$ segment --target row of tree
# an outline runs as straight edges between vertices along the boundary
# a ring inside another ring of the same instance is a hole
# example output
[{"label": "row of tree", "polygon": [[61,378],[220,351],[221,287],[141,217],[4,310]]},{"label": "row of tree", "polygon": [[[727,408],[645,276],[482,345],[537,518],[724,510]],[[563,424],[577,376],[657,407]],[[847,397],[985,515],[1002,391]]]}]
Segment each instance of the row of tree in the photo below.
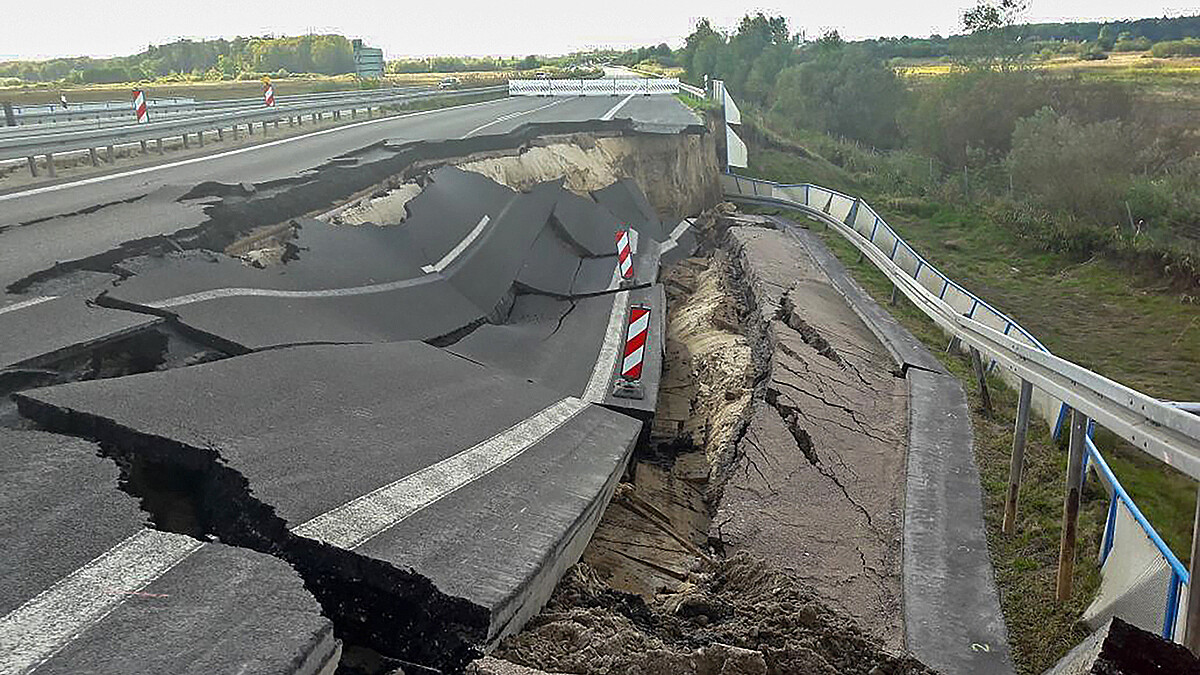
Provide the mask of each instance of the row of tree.
[{"label": "row of tree", "polygon": [[295,73],[318,73],[331,75],[355,72],[353,49],[349,40],[339,35],[305,35],[296,37],[219,39],[202,41],[182,40],[162,46],[151,46],[136,55],[106,59],[67,58],[44,61],[13,61],[0,63],[0,77],[14,77],[31,82],[64,81],[76,83],[103,83],[137,81],[175,74],[192,75],[212,75],[217,78],[233,78],[244,72],[276,72],[282,70]]},{"label": "row of tree", "polygon": [[[1016,47],[1014,15],[1023,6],[1021,0],[997,0],[964,14],[964,25],[972,39],[964,42],[949,74],[921,80],[906,80],[868,43],[846,43],[833,31],[813,41],[789,32],[785,19],[757,14],[744,17],[735,29],[723,33],[703,19],[675,55],[691,80],[723,79],[755,126],[802,141],[843,167],[846,157],[863,156],[890,175],[887,190],[925,195],[936,175],[955,190],[971,186],[968,198],[977,203],[983,191],[1020,195],[1027,205],[1044,213],[1031,228],[1050,232],[1043,223],[1080,222],[1102,234],[1092,241],[1105,241],[1113,227],[1137,217],[1180,240],[1200,241],[1200,141],[1189,122],[1165,109],[1142,105],[1128,84],[1061,75],[1031,66]],[[1052,237],[1055,246],[1076,246],[1078,233]],[[1186,260],[1164,250],[1160,260]]]}]

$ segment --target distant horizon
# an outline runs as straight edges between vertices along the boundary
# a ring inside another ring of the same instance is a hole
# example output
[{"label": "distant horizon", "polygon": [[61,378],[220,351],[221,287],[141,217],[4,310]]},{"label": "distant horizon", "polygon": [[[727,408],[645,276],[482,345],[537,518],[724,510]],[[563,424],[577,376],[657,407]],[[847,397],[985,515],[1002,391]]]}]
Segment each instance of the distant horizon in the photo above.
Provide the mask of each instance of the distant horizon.
[{"label": "distant horizon", "polygon": [[[401,35],[359,15],[385,15],[395,10],[379,0],[360,0],[361,11],[335,25],[307,22],[317,3],[299,0],[289,21],[260,16],[264,9],[226,0],[212,0],[203,15],[188,23],[221,24],[224,17],[232,30],[175,34],[164,26],[154,36],[154,22],[173,14],[162,1],[154,15],[140,15],[140,7],[123,5],[106,8],[97,25],[84,19],[40,31],[29,16],[12,17],[0,30],[0,44],[19,50],[0,54],[0,61],[37,61],[61,58],[107,59],[140,53],[150,45],[161,45],[187,39],[195,41],[249,37],[339,34],[383,49],[387,59],[414,59],[443,56],[480,57],[520,57],[531,54],[553,56],[594,49],[623,50],[662,43],[679,48],[700,17],[707,17],[720,29],[733,29],[744,14],[760,11],[773,16],[785,16],[793,33],[803,31],[809,38],[834,28],[847,40],[910,37],[949,36],[960,32],[959,15],[974,2],[956,0],[933,7],[918,1],[847,0],[836,7],[826,8],[817,20],[811,12],[801,16],[768,6],[749,5],[731,15],[727,3],[710,0],[694,0],[687,16],[659,7],[648,7],[621,0],[614,0],[602,16],[588,16],[584,10],[565,14],[552,3],[538,0],[528,3],[529,26],[523,26],[520,18],[504,12],[490,20],[485,14],[494,7],[456,7],[451,2],[436,8],[443,12],[454,10],[455,16],[406,17],[427,30],[400,27]],[[1114,0],[1033,0],[1029,15],[1022,18],[1022,23],[1078,23],[1200,16],[1200,5],[1185,7],[1152,1],[1134,17],[1112,10],[1125,3]],[[45,5],[75,8],[69,12],[85,15],[96,7],[81,0],[48,0]],[[76,51],[44,49],[48,42],[56,45],[93,43],[111,33],[107,50],[93,45]],[[621,5],[628,5],[637,22],[622,18]],[[520,34],[523,46],[512,48],[509,34]],[[477,18],[469,26],[456,20],[466,13]],[[133,30],[148,38],[131,42]],[[38,32],[52,34],[52,40],[37,39]],[[450,48],[429,49],[435,41]],[[230,13],[214,11],[224,5],[230,6]],[[612,39],[596,39],[607,30]],[[465,42],[484,47],[472,49]],[[662,14],[662,21],[650,20]]]}]

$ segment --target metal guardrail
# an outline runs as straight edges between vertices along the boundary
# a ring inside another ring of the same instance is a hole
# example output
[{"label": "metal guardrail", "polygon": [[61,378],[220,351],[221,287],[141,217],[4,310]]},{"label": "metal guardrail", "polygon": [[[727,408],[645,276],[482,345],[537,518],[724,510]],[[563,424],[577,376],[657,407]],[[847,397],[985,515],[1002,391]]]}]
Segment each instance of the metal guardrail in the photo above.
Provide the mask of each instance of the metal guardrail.
[{"label": "metal guardrail", "polygon": [[636,94],[652,95],[677,93],[681,87],[677,78],[609,78],[607,79],[553,79],[509,80],[509,95],[516,96],[613,96]]},{"label": "metal guardrail", "polygon": [[179,136],[186,140],[188,135],[230,128],[236,133],[237,127],[268,123],[310,115],[318,117],[326,113],[338,113],[343,110],[371,109],[385,105],[432,98],[453,98],[505,92],[505,85],[449,91],[436,90],[383,97],[372,95],[294,105],[261,106],[255,110],[242,110],[144,123],[57,132],[52,130],[9,138],[0,136],[0,161],[27,158],[32,172],[36,175],[35,156],[48,156],[47,166],[53,176],[53,154],[105,147],[111,149],[115,145],[152,141]]},{"label": "metal guardrail", "polygon": [[[82,121],[93,121],[105,119],[130,119],[134,115],[130,101],[107,101],[94,103],[71,104],[66,108],[57,105],[13,106],[16,127],[27,127],[33,125],[54,125]],[[149,99],[146,104],[153,120],[156,116],[246,108],[263,107],[262,96],[246,98],[199,100],[178,98],[158,99]],[[373,97],[386,98],[428,90],[416,87],[400,87],[396,88],[311,93],[277,97],[277,105],[293,105],[345,99],[365,100]]]},{"label": "metal guardrail", "polygon": [[[1101,562],[1113,547],[1113,531],[1118,503],[1124,506],[1171,569],[1162,627],[1163,637],[1173,639],[1182,600],[1181,587],[1189,584],[1190,574],[1146,519],[1114,475],[1090,437],[1095,422],[1104,426],[1147,454],[1196,478],[1200,478],[1200,418],[1190,412],[1196,405],[1160,401],[1052,354],[1018,323],[950,279],[921,256],[864,202],[836,191],[809,184],[784,185],[726,173],[722,178],[726,195],[749,202],[783,206],[802,211],[835,229],[888,277],[895,287],[946,332],[987,356],[1021,381],[1023,390],[1035,387],[1062,404],[1044,411],[1056,435],[1061,431],[1068,407],[1088,417],[1084,438],[1072,441],[1108,483],[1112,497]],[[1019,460],[1014,458],[1015,485],[1019,487]],[[1193,554],[1191,573],[1195,571],[1200,557]],[[1200,598],[1200,583],[1188,592]],[[1189,644],[1197,627],[1188,625]],[[1015,510],[1015,494],[1010,508]]]}]

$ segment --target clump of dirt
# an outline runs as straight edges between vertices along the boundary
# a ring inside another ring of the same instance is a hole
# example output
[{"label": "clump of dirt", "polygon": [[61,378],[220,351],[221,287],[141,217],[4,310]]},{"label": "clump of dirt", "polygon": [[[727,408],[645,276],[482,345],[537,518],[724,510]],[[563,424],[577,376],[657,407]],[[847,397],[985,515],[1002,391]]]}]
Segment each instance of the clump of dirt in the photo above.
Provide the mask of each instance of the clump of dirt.
[{"label": "clump of dirt", "polygon": [[417,182],[405,182],[376,194],[365,197],[330,218],[331,225],[360,225],[369,224],[384,226],[399,224],[408,216],[406,204],[421,193],[422,188]]},{"label": "clump of dirt", "polygon": [[741,319],[735,305],[729,261],[721,254],[691,258],[666,268],[662,275],[669,296],[665,356],[656,415],[649,443],[641,447],[630,472],[630,480],[620,485],[581,560],[611,587],[649,600],[687,580],[692,568],[710,557],[708,534],[711,519],[707,491],[716,457],[729,451],[750,406],[753,383],[750,349],[741,331]]},{"label": "clump of dirt", "polygon": [[661,594],[652,601],[611,589],[586,563],[570,569],[545,610],[520,633],[503,641],[493,655],[519,665],[562,672],[637,675],[777,675],[800,673],[808,675],[916,675],[934,672],[910,657],[895,657],[883,652],[877,642],[863,635],[853,623],[829,610],[793,578],[768,568],[751,555],[739,554],[727,559],[706,562],[672,593]]}]

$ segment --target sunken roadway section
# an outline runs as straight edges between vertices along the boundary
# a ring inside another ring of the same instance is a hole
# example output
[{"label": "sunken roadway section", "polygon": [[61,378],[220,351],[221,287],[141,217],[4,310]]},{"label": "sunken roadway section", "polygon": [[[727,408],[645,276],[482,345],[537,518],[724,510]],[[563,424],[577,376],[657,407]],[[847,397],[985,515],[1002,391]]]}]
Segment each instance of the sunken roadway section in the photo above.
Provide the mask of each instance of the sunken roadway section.
[{"label": "sunken roadway section", "polygon": [[[375,149],[337,167],[342,201],[413,179],[420,189],[397,224],[337,226],[311,216],[339,200],[325,183],[196,187],[187,199],[203,199],[207,222],[168,242],[142,242],[75,264],[56,267],[30,281],[30,299],[0,309],[0,329],[16,343],[0,377],[16,408],[0,410],[8,511],[49,485],[87,485],[56,493],[58,517],[39,531],[63,553],[47,568],[42,541],[16,548],[4,568],[18,583],[0,623],[0,672],[198,672],[197,651],[221,651],[219,670],[252,673],[332,672],[339,660],[454,672],[539,610],[565,569],[577,560],[631,455],[656,401],[665,299],[656,275],[662,250],[688,256],[695,242],[686,224],[668,228],[633,181],[579,194],[550,179],[521,192],[445,164],[457,151],[512,151],[534,133],[525,128],[515,134],[419,148],[420,170],[397,165],[394,152]],[[644,348],[643,399],[613,397],[631,305],[651,308],[650,336]],[[230,242],[267,225],[282,253],[274,264],[246,265],[224,253]],[[615,277],[616,253],[601,250],[614,222],[633,230],[637,276],[625,284]],[[33,316],[68,326],[40,354],[22,327]],[[143,630],[138,644],[161,647],[158,658],[139,661],[126,649],[116,622]],[[124,505],[124,511],[91,507],[101,497]],[[609,123],[602,133],[639,133]],[[70,468],[86,456],[86,473]]]}]

